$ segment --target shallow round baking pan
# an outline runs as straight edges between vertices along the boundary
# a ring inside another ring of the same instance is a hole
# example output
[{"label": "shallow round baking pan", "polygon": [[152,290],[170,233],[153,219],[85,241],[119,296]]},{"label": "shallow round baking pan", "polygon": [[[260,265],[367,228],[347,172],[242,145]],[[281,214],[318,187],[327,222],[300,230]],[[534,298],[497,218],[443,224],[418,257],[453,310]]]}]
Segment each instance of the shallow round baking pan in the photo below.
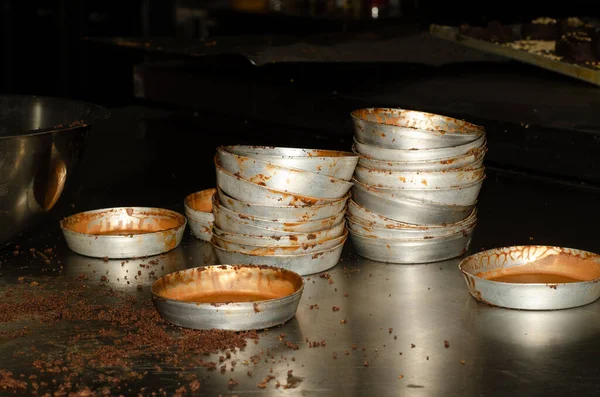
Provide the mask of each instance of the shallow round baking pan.
[{"label": "shallow round baking pan", "polygon": [[546,246],[515,246],[488,250],[466,257],[458,266],[463,275],[470,294],[479,301],[493,305],[512,309],[535,310],[551,310],[571,308],[588,304],[597,300],[600,296],[600,255],[575,249]]},{"label": "shallow round baking pan", "polygon": [[375,237],[384,239],[401,240],[407,240],[428,239],[447,236],[458,233],[471,228],[476,225],[476,218],[472,218],[471,222],[457,226],[450,225],[443,227],[415,227],[389,228],[383,227],[374,223],[369,223],[351,216],[347,216],[347,228],[354,233],[368,237]]},{"label": "shallow round baking pan", "polygon": [[483,166],[484,155],[488,148],[482,147],[472,150],[464,155],[443,160],[439,160],[416,162],[401,161],[377,160],[361,155],[358,164],[360,166],[369,169],[374,169],[384,171],[395,171],[408,172],[422,171],[435,172],[467,167],[472,168]]},{"label": "shallow round baking pan", "polygon": [[319,220],[304,221],[298,222],[287,221],[269,220],[238,213],[230,210],[220,205],[217,198],[213,203],[213,210],[216,225],[222,230],[241,234],[262,234],[264,230],[277,234],[300,233],[308,233],[315,232],[333,227],[341,222],[344,216],[344,212],[341,212],[331,217]]},{"label": "shallow round baking pan", "polygon": [[392,189],[413,188],[431,189],[442,188],[461,187],[465,185],[470,185],[477,181],[481,180],[485,174],[485,168],[482,166],[475,168],[470,167],[453,169],[441,171],[386,171],[367,168],[358,165],[355,170],[355,178],[360,182],[379,188],[388,188]]},{"label": "shallow round baking pan", "polygon": [[344,232],[341,236],[334,238],[320,241],[315,243],[297,245],[299,244],[282,246],[274,245],[266,246],[242,244],[230,241],[223,237],[216,235],[213,236],[212,241],[215,245],[229,251],[233,251],[255,255],[293,255],[302,254],[326,250],[345,242],[347,236],[347,232],[345,229]]},{"label": "shallow round baking pan", "polygon": [[216,192],[215,188],[203,190],[189,195],[184,199],[184,207],[189,226],[195,236],[204,241],[210,241],[212,234],[212,227],[214,223],[214,216],[212,212],[212,199]]},{"label": "shallow round baking pan", "polygon": [[347,202],[351,194],[349,193],[341,199],[333,201],[327,204],[306,206],[302,207],[292,206],[277,206],[248,203],[233,198],[225,194],[220,188],[217,189],[219,201],[222,206],[236,212],[265,219],[296,222],[299,221],[313,221],[328,218],[344,211]]},{"label": "shallow round baking pan", "polygon": [[368,259],[380,262],[403,264],[436,262],[452,258],[458,257],[466,253],[470,245],[474,226],[464,231],[446,236],[427,239],[409,240],[402,240],[386,239],[362,235],[349,230],[350,238],[358,254]]},{"label": "shallow round baking pan", "polygon": [[303,195],[320,198],[337,199],[344,197],[352,186],[351,182],[325,175],[287,167],[231,153],[219,146],[216,155],[223,169],[246,180],[271,188],[295,194]]},{"label": "shallow round baking pan", "polygon": [[361,206],[352,200],[348,202],[347,215],[353,217],[361,223],[369,225],[376,225],[380,228],[397,229],[409,228],[412,229],[431,229],[452,227],[459,228],[476,220],[477,210],[475,207],[470,215],[465,219],[455,223],[438,225],[416,225],[397,221],[375,213]]},{"label": "shallow round baking pan", "polygon": [[311,274],[318,273],[331,269],[339,262],[344,244],[342,243],[337,246],[326,250],[313,252],[307,254],[287,255],[255,255],[239,252],[226,250],[213,244],[216,256],[221,264],[247,263],[250,264],[261,264],[278,267],[291,270],[303,276]]},{"label": "shallow round baking pan", "polygon": [[223,231],[217,227],[213,227],[213,234],[233,242],[246,245],[252,245],[269,247],[274,246],[287,246],[308,244],[312,244],[339,237],[344,234],[345,222],[343,219],[339,224],[324,230],[312,233],[289,233],[282,235],[274,235],[267,231],[260,235],[253,235],[236,233]]},{"label": "shallow round baking pan", "polygon": [[215,159],[216,178],[218,187],[228,195],[238,200],[256,204],[280,206],[294,206],[303,207],[307,206],[328,204],[339,201],[335,199],[318,198],[295,194],[271,188],[248,181],[225,170],[220,166],[216,157]]},{"label": "shallow round baking pan", "polygon": [[304,289],[304,281],[298,274],[284,269],[265,266],[245,265],[224,265],[193,268],[171,273],[158,279],[152,286],[152,296],[157,310],[166,321],[178,326],[195,329],[221,329],[238,331],[263,329],[282,324],[294,317]]},{"label": "shallow round baking pan", "polygon": [[390,188],[376,188],[379,192],[388,193],[400,197],[417,200],[421,200],[440,205],[450,205],[467,206],[477,202],[482,186],[486,178],[485,174],[482,178],[472,183],[455,187],[433,188],[405,187],[396,189]]},{"label": "shallow round baking pan", "polygon": [[483,147],[486,147],[486,139],[484,135],[475,140],[475,141],[460,145],[450,147],[434,149],[426,149],[422,148],[414,149],[391,149],[374,145],[370,145],[359,142],[354,137],[354,147],[359,154],[375,160],[392,161],[400,161],[415,162],[451,160],[459,156],[466,155],[474,150],[478,150]]},{"label": "shallow round baking pan", "polygon": [[185,217],[176,212],[164,209],[141,207],[120,207],[82,212],[63,219],[60,223],[68,247],[75,252],[82,255],[101,258],[130,258],[150,256],[159,254],[172,250],[180,244],[187,221]]},{"label": "shallow round baking pan", "polygon": [[232,153],[269,162],[270,163],[330,176],[348,181],[352,178],[353,173],[358,161],[358,156],[350,152],[327,150],[260,146],[234,145],[225,148]]},{"label": "shallow round baking pan", "polygon": [[367,108],[353,111],[351,115],[354,125],[355,136],[358,141],[368,144],[395,149],[443,148],[472,142],[485,134],[485,128],[461,120],[434,114],[411,110],[387,108]]},{"label": "shallow round baking pan", "polygon": [[464,206],[452,205],[444,205],[436,203],[399,196],[377,189],[367,186],[355,180],[355,184],[352,190],[353,198],[356,203],[370,211],[391,219],[402,222],[419,225],[442,225],[462,221],[470,215],[475,207],[476,203]]}]

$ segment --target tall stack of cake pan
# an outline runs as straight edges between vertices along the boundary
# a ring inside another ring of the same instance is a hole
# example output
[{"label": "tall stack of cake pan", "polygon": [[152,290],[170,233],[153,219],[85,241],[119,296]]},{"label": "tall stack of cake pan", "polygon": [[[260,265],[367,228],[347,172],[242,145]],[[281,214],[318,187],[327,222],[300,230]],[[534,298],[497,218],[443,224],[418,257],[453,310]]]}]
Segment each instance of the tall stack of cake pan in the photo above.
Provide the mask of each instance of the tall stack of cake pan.
[{"label": "tall stack of cake pan", "polygon": [[355,130],[353,151],[361,156],[354,174],[352,194],[347,213],[347,227],[356,250],[358,254],[372,260],[393,263],[424,263],[444,260],[462,255],[468,250],[476,221],[476,204],[485,175],[483,161],[487,148],[484,128],[464,121],[439,115],[410,110],[383,108],[356,109],[352,114]]},{"label": "tall stack of cake pan", "polygon": [[217,148],[215,159],[217,192],[213,197],[214,228],[211,242],[221,264],[258,264],[282,267],[303,275],[321,272],[335,266],[338,262],[348,233],[345,229],[344,216],[352,185],[351,179],[359,157],[353,153],[322,150],[237,145]]}]

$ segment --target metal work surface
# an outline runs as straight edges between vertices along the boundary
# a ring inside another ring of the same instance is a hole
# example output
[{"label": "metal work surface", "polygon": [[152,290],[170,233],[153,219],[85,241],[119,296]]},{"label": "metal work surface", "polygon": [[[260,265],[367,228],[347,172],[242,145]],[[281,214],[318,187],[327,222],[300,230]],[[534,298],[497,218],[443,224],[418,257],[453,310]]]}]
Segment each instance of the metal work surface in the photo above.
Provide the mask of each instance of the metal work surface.
[{"label": "metal work surface", "polygon": [[[132,366],[123,370],[117,353],[108,361],[92,360],[71,383],[73,392],[88,387],[99,394],[109,386],[111,394],[135,395],[163,391],[169,394],[195,391],[196,395],[291,395],[354,396],[363,395],[466,396],[530,394],[596,396],[600,383],[600,352],[598,342],[600,334],[600,302],[569,310],[540,312],[514,311],[480,304],[470,296],[458,268],[459,259],[423,265],[389,265],[359,258],[348,240],[340,263],[325,276],[306,276],[306,285],[296,316],[281,327],[259,332],[256,345],[252,339],[243,350],[233,351],[228,359],[225,352],[188,358],[176,350],[166,356],[182,358],[168,363],[152,355],[135,356],[140,347],[127,340],[122,360]],[[5,303],[19,288],[28,290],[32,301],[46,294],[82,289],[94,296],[98,304],[116,299],[109,289],[137,297],[142,303],[150,300],[150,282],[168,272],[214,262],[210,244],[196,239],[188,232],[179,248],[162,257],[126,262],[81,257],[67,250],[57,224],[51,224],[22,244],[17,255],[11,250],[1,252],[0,289]],[[546,244],[567,246],[596,252],[600,251],[597,235],[587,232],[584,226],[600,223],[600,214],[595,210],[600,192],[590,188],[574,187],[490,172],[479,199],[479,221],[471,250],[518,244]],[[59,389],[68,370],[39,372],[40,360],[63,358],[65,368],[69,359],[98,348],[110,350],[112,340],[129,325],[124,317],[120,327],[113,326],[115,318],[99,318],[90,322],[72,321],[66,311],[49,312],[61,318],[50,321],[7,321],[4,315],[1,322],[0,367],[28,384],[48,382],[48,386],[39,388],[41,394]],[[76,206],[111,206],[117,198],[91,196]],[[166,191],[172,203],[183,201],[178,192]],[[198,364],[198,360],[217,363],[212,371]],[[6,384],[6,372],[0,372],[0,385]],[[57,246],[51,254],[42,251],[46,246]],[[170,208],[183,212],[182,203]],[[143,327],[136,331],[143,338]],[[176,332],[167,326],[167,334]],[[110,375],[123,379],[118,383]],[[275,379],[262,383],[270,375]],[[3,315],[10,309],[3,305]],[[17,335],[26,326],[22,337]]]}]

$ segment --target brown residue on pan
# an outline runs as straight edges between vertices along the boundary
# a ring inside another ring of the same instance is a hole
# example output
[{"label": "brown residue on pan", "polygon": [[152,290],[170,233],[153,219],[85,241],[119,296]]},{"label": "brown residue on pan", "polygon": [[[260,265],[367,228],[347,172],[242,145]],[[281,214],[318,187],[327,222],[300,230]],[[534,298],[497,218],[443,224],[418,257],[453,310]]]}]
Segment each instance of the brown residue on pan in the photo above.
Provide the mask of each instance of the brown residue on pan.
[{"label": "brown residue on pan", "polygon": [[184,202],[186,206],[193,210],[209,213],[213,212],[212,211],[212,200],[213,196],[216,192],[216,188],[204,190],[191,194],[185,198]]},{"label": "brown residue on pan", "polygon": [[182,215],[172,211],[156,208],[130,208],[117,208],[79,213],[66,218],[61,221],[61,227],[74,232],[98,236],[146,234],[166,231],[178,228],[184,225],[186,221]]},{"label": "brown residue on pan", "polygon": [[435,132],[441,135],[448,133],[455,134],[481,134],[485,131],[483,127],[462,120],[440,115],[410,110],[387,108],[366,108],[353,111],[350,115],[355,119],[368,122],[415,129]]},{"label": "brown residue on pan", "polygon": [[303,288],[303,279],[293,272],[279,268],[254,265],[234,265],[230,266],[210,266],[180,271],[165,275],[154,283],[152,287],[152,293],[159,298],[198,303],[223,304],[237,302],[254,302],[255,312],[257,307],[256,302],[286,297],[298,292]]},{"label": "brown residue on pan", "polygon": [[[552,284],[583,281],[594,281],[600,279],[600,256],[592,253],[580,252],[555,247],[533,246],[525,246],[493,250],[489,253],[483,253],[467,260],[462,269],[470,269],[470,273],[477,277],[502,282]],[[511,266],[515,261],[523,262],[522,265]],[[489,264],[495,264],[490,270]]]}]

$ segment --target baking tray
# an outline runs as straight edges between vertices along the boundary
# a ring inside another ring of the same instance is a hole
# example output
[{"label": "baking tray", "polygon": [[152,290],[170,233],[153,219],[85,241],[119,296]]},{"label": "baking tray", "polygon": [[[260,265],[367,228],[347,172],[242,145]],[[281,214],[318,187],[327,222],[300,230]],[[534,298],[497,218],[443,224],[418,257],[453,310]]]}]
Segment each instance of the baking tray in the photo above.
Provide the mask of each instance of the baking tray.
[{"label": "baking tray", "polygon": [[572,77],[599,86],[600,84],[600,70],[598,70],[576,64],[570,63],[555,59],[547,55],[540,55],[487,41],[473,38],[459,33],[459,28],[434,24],[430,26],[430,32],[432,36],[453,42],[460,45],[526,63],[548,70]]}]

